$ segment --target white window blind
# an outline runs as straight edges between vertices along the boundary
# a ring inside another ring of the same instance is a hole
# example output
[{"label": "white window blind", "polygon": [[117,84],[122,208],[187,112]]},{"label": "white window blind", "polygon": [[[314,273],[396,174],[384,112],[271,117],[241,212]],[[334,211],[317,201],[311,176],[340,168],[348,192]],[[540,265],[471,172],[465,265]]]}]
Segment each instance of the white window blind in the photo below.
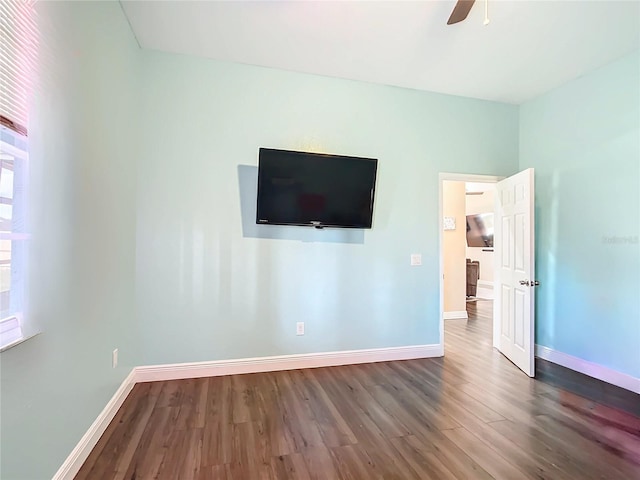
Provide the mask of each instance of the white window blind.
[{"label": "white window blind", "polygon": [[38,36],[35,18],[34,0],[0,0],[0,116],[4,125],[23,134],[28,124],[28,109],[35,68]]}]

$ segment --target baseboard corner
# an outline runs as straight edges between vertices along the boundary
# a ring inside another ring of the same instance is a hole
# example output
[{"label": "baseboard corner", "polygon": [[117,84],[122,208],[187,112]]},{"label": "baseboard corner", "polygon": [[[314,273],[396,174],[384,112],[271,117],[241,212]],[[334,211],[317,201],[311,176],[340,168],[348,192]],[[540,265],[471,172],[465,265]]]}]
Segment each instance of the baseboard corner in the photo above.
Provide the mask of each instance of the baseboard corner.
[{"label": "baseboard corner", "polygon": [[58,470],[51,480],[72,480],[80,469],[133,388],[136,383],[156,381],[276,371],[389,361],[439,357],[444,353],[442,344],[417,345],[319,353],[290,355],[175,364],[144,366],[135,367],[123,381],[118,389]]},{"label": "baseboard corner", "polygon": [[52,480],[73,480],[106,429],[133,388],[136,382],[135,368],[131,370],[102,411],[83,436],[53,477]]}]

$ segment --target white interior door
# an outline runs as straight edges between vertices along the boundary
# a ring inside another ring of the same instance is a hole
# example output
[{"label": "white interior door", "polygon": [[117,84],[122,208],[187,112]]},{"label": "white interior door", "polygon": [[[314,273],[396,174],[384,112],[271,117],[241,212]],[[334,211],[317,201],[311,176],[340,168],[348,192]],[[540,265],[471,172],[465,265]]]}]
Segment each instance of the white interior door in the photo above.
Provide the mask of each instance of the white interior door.
[{"label": "white interior door", "polygon": [[495,206],[494,233],[494,253],[495,257],[494,286],[495,297],[494,308],[494,346],[529,376],[534,377],[534,287],[538,284],[535,280],[534,259],[534,169],[528,169],[497,183]]}]

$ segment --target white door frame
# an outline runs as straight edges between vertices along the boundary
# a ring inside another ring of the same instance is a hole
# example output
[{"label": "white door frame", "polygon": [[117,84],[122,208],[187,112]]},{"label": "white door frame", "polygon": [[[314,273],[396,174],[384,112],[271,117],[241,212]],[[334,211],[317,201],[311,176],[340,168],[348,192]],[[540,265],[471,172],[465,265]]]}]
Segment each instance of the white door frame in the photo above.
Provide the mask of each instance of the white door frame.
[{"label": "white door frame", "polygon": [[[439,300],[440,334],[439,338],[440,356],[444,356],[444,267],[443,244],[444,237],[443,232],[443,181],[449,181],[487,183],[496,183],[507,177],[500,176],[454,173],[441,173],[439,175],[439,219],[438,223],[439,227],[438,239],[439,251],[439,279],[440,291]],[[494,242],[498,241],[494,237]]]}]

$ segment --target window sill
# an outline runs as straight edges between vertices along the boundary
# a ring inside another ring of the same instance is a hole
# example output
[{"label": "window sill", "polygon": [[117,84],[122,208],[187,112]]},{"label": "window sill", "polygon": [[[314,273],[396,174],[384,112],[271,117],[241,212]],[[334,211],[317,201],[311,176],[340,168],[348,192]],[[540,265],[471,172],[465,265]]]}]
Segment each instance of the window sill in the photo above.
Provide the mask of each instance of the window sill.
[{"label": "window sill", "polygon": [[27,341],[36,336],[40,334],[40,332],[31,335],[20,338],[4,346],[0,347],[0,353],[2,353]]}]

